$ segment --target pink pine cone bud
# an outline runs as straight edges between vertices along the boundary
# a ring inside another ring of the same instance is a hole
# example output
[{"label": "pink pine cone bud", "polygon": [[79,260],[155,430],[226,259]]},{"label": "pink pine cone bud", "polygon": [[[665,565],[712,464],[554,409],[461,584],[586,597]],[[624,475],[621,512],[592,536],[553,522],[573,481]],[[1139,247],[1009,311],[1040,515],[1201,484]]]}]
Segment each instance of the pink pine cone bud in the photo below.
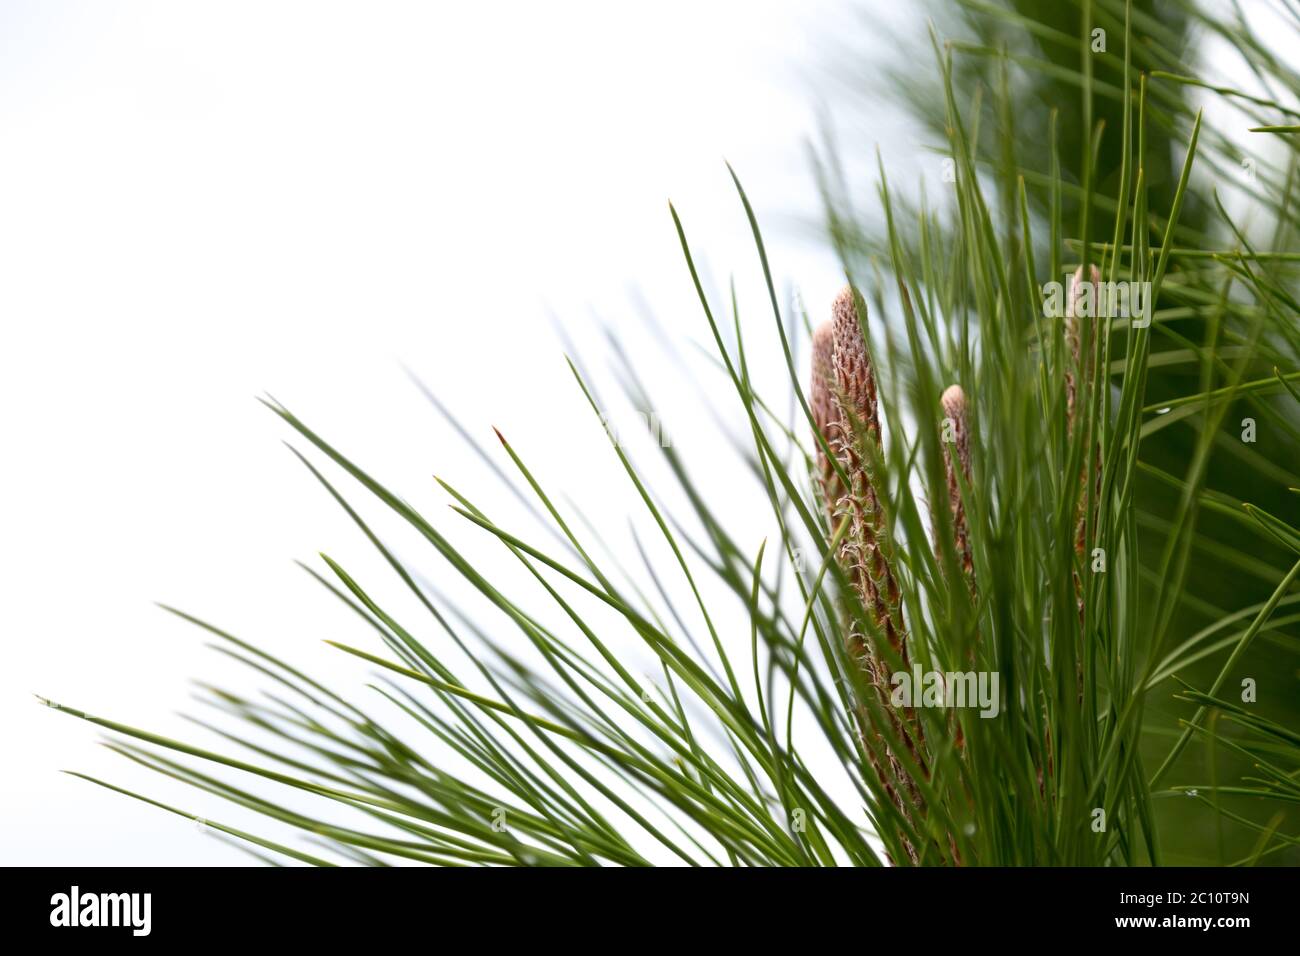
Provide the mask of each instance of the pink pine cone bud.
[{"label": "pink pine cone bud", "polygon": [[953,458],[961,469],[963,479],[969,484],[971,476],[971,464],[970,443],[967,420],[967,401],[964,392],[959,385],[953,384],[946,389],[941,397],[940,402],[944,417],[951,423],[953,442],[944,446],[944,457],[950,508],[953,521],[954,541],[963,572],[968,576],[973,574],[973,562],[965,510],[961,495],[961,488]]},{"label": "pink pine cone bud", "polygon": [[[843,519],[850,522],[836,557],[859,601],[876,628],[906,665],[908,657],[899,586],[889,559],[892,548],[888,523],[869,464],[881,441],[875,376],[859,318],[860,297],[847,286],[834,299],[831,319],[814,331],[810,407],[816,427],[848,479],[847,489],[818,443],[818,463],[825,506],[835,528]],[[916,784],[878,730],[871,727],[863,707],[859,715],[864,753],[892,802],[909,820],[925,807]],[[886,707],[888,675],[882,655],[851,613],[847,618],[849,650]],[[922,730],[909,707],[898,713],[888,709],[890,723],[912,756],[924,769]],[[908,855],[917,860],[915,849],[906,843]]]},{"label": "pink pine cone bud", "polygon": [[875,379],[858,315],[857,295],[851,286],[846,286],[835,298],[832,309],[832,325],[834,345],[833,365],[844,411],[850,413],[858,426],[866,428],[879,441],[879,423]]},{"label": "pink pine cone bud", "polygon": [[[1077,396],[1080,382],[1089,379],[1093,341],[1088,342],[1086,349],[1081,341],[1081,325],[1080,321],[1084,296],[1087,289],[1083,280],[1083,265],[1075,271],[1071,282],[1066,314],[1065,337],[1069,357],[1065,373],[1068,423],[1072,431],[1075,423]],[[1091,310],[1095,316],[1101,293],[1101,275],[1096,265],[1090,265],[1089,272]],[[1092,328],[1094,341],[1096,333],[1096,321],[1094,317]]]}]

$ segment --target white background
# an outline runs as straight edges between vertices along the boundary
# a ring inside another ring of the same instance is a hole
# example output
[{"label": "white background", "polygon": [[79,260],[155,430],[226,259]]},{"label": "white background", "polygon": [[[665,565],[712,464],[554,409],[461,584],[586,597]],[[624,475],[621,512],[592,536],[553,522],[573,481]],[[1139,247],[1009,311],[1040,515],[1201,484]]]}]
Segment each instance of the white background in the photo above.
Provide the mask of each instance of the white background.
[{"label": "white background", "polygon": [[[58,772],[79,769],[214,815],[219,803],[149,775],[96,745],[96,728],[37,705],[33,693],[138,726],[191,735],[176,711],[194,712],[188,680],[212,676],[256,686],[203,648],[202,634],[153,607],[155,599],[180,606],[335,679],[360,683],[359,668],[318,643],[353,625],[292,562],[322,551],[366,569],[366,544],[281,444],[290,434],[254,397],[270,392],[446,526],[456,526],[434,473],[509,516],[508,500],[402,373],[413,368],[491,449],[491,424],[502,428],[543,476],[616,524],[632,507],[566,368],[553,321],[600,367],[602,321],[632,342],[645,341],[636,303],[644,300],[684,353],[709,338],[667,211],[672,199],[719,294],[734,274],[747,326],[770,348],[771,320],[743,214],[722,162],[735,164],[761,217],[783,298],[793,282],[815,313],[841,284],[835,260],[816,236],[817,202],[804,145],[816,134],[820,71],[835,40],[863,26],[842,2],[736,3],[11,3],[0,5],[0,439],[2,446],[0,862],[8,864],[211,864],[247,859],[184,821]],[[663,419],[707,480],[722,477],[723,449],[695,433],[706,418],[674,364],[636,347],[638,374],[665,393]],[[896,138],[885,145],[915,165],[917,147]],[[753,548],[771,529],[754,526],[743,538]],[[724,493],[718,508],[746,516]]]}]

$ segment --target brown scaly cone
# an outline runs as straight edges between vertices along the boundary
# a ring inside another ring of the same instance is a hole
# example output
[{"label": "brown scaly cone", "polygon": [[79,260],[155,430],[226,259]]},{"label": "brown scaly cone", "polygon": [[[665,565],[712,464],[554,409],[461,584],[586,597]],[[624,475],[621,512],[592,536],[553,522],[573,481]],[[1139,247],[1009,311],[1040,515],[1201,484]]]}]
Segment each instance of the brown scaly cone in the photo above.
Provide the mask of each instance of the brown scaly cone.
[{"label": "brown scaly cone", "polygon": [[[1074,274],[1070,286],[1066,310],[1065,339],[1070,358],[1065,374],[1068,420],[1072,429],[1076,418],[1076,404],[1080,381],[1090,381],[1093,349],[1091,340],[1086,351],[1082,347],[1082,331],[1079,320],[1082,300],[1086,290],[1083,280],[1083,267],[1079,266]],[[1092,285],[1091,308],[1095,317],[1100,291],[1100,271],[1093,264],[1089,269],[1089,281]],[[1094,316],[1092,331],[1095,338],[1097,321]],[[1087,364],[1081,368],[1081,360]]]},{"label": "brown scaly cone", "polygon": [[[1092,288],[1090,297],[1092,305],[1091,337],[1087,343],[1082,342],[1081,303],[1086,290],[1082,264],[1074,274],[1071,284],[1066,313],[1065,338],[1069,354],[1065,374],[1068,434],[1073,436],[1080,414],[1079,402],[1081,390],[1085,396],[1092,377],[1099,318],[1099,305],[1102,292],[1100,272],[1095,265],[1089,266],[1089,283]],[[1080,495],[1075,510],[1075,552],[1081,558],[1085,555],[1087,546],[1087,510],[1088,494],[1087,481],[1088,465],[1082,466],[1080,480]],[[1074,577],[1077,606],[1080,623],[1084,623],[1085,605],[1082,582],[1077,573]],[[1094,496],[1099,496],[1101,476],[1100,447],[1094,448],[1096,478]]]},{"label": "brown scaly cone", "polygon": [[[844,444],[844,436],[841,424],[844,419],[836,394],[833,321],[826,321],[816,328],[812,342],[812,377],[810,393],[810,407],[817,431],[826,444],[816,441],[817,476],[832,535],[847,516],[845,487],[836,469],[836,461]],[[857,714],[863,751],[890,801],[906,814],[906,806],[895,787],[897,762],[889,752],[880,734],[871,730],[868,708],[860,704]],[[861,664],[871,687],[877,688],[875,670],[868,661],[865,640],[857,627],[850,628],[849,652],[853,659]],[[845,567],[846,576],[855,591],[860,595],[868,590],[859,567]],[[851,602],[844,601],[841,614],[845,621],[852,621]],[[915,854],[909,846],[909,856],[915,861]]]},{"label": "brown scaly cone", "polygon": [[[816,426],[850,483],[847,488],[818,442],[818,466],[825,506],[833,529],[846,519],[850,525],[838,549],[838,561],[875,628],[907,666],[906,631],[901,611],[899,587],[889,561],[890,540],[886,517],[859,442],[870,442],[879,447],[880,431],[874,374],[859,322],[853,289],[847,287],[835,298],[831,320],[817,329],[813,341],[813,372],[811,408]],[[853,613],[847,613],[849,652],[862,669],[866,681],[877,695],[882,712],[889,715],[894,735],[908,748],[909,756],[924,770],[920,724],[911,708],[895,712],[889,701],[887,663]],[[913,822],[925,808],[915,783],[878,730],[872,728],[868,709],[864,704],[858,712],[863,749],[886,794],[906,819]],[[904,839],[910,861],[919,861],[915,848]]]},{"label": "brown scaly cone", "polygon": [[[955,549],[974,602],[977,592],[967,519],[957,471],[958,466],[967,485],[971,484],[971,456],[966,397],[960,385],[954,384],[946,388],[939,401],[944,418],[951,422],[952,440],[944,443],[944,460],[950,509],[952,517]],[[955,744],[959,750],[964,750],[965,741],[960,722],[954,721]],[[1040,792],[1046,793],[1042,768],[1037,773]],[[1048,773],[1051,773],[1050,733],[1046,740],[1048,753]],[[952,851],[956,860],[958,852],[953,844]],[[936,558],[941,553],[936,541]],[[975,661],[973,648],[970,662]]]},{"label": "brown scaly cone", "polygon": [[869,458],[859,453],[859,441],[880,446],[880,429],[874,373],[860,326],[852,288],[844,288],[834,301],[832,322],[833,346],[832,364],[839,415],[834,450],[851,483],[840,503],[854,524],[840,549],[845,566],[859,571],[863,587],[863,605],[873,616],[875,625],[906,663],[905,634],[901,613],[899,589],[886,553],[890,547],[887,521],[870,470]]},{"label": "brown scaly cone", "polygon": [[[944,438],[951,434],[951,441],[944,440],[943,449],[947,491],[952,524],[954,547],[962,573],[974,604],[977,598],[973,560],[966,515],[958,472],[960,467],[961,477],[969,486],[971,479],[971,457],[967,418],[967,403],[965,393],[959,385],[953,384],[944,391],[940,399],[940,405],[945,422]],[[965,741],[960,722],[953,718],[952,725],[958,750],[964,750]],[[942,551],[936,539],[935,544],[936,561],[942,563]],[[973,663],[975,651],[972,646],[969,657]],[[936,534],[939,525],[934,521]]]},{"label": "brown scaly cone", "polygon": [[[827,320],[815,329],[812,342],[812,377],[810,393],[810,406],[817,432],[824,441],[816,441],[817,475],[832,536],[847,517],[845,487],[836,469],[836,461],[844,444],[844,436],[841,424],[844,419],[836,393],[833,322]],[[879,733],[872,731],[867,707],[860,705],[857,714],[863,751],[890,801],[906,814],[906,807],[895,786],[897,779],[896,762]],[[857,627],[850,628],[849,652],[853,659],[861,663],[868,682],[873,688],[877,687],[875,672],[868,662],[865,642]],[[859,567],[845,567],[846,576],[856,593],[864,594],[867,588]],[[851,621],[851,601],[844,601],[841,614],[845,621]],[[915,854],[909,846],[909,855],[915,861]]]},{"label": "brown scaly cone", "polygon": [[[1086,398],[1092,378],[1100,319],[1098,315],[1102,290],[1100,270],[1094,265],[1089,265],[1089,277],[1092,320],[1089,324],[1091,331],[1088,341],[1084,343],[1081,319],[1085,317],[1081,305],[1087,289],[1083,280],[1084,269],[1081,264],[1073,274],[1067,304],[1064,335],[1068,353],[1065,374],[1067,409],[1067,433],[1072,439],[1079,424],[1080,391]],[[1074,548],[1077,557],[1084,558],[1087,549],[1088,495],[1088,464],[1081,465],[1079,497],[1075,505],[1074,516],[1075,525]],[[1077,571],[1073,574],[1078,619],[1081,626],[1085,624],[1086,606],[1083,581]],[[1096,446],[1092,451],[1095,461],[1094,499],[1101,495],[1101,466],[1100,447]],[[1046,773],[1049,778],[1053,771],[1052,740],[1049,732],[1045,739]],[[1083,663],[1080,659],[1075,667],[1079,698],[1083,699],[1084,689]],[[1040,792],[1046,793],[1044,774],[1041,767],[1038,772]]]}]

